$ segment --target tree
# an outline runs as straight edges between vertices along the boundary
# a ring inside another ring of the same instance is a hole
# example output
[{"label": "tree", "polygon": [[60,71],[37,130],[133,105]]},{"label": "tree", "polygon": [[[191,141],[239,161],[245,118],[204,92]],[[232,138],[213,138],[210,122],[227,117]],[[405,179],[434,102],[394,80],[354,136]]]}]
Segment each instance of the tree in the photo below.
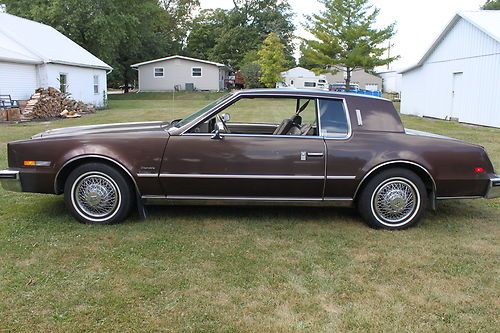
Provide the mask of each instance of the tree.
[{"label": "tree", "polygon": [[483,5],[482,9],[487,10],[500,10],[500,0],[489,0]]},{"label": "tree", "polygon": [[257,88],[261,87],[260,79],[261,75],[261,68],[259,64],[255,62],[248,62],[250,63],[245,63],[241,68],[240,70],[243,77],[245,81],[245,88]]},{"label": "tree", "polygon": [[260,66],[261,70],[261,76],[260,80],[265,86],[270,88],[275,86],[276,83],[282,81],[281,72],[285,70],[284,66],[286,62],[284,49],[284,45],[282,44],[278,35],[274,33],[270,33],[263,43],[258,53],[259,58],[257,62]]},{"label": "tree", "polygon": [[191,57],[203,59],[212,59],[212,51],[217,44],[217,40],[224,32],[224,28],[227,24],[228,19],[228,15],[226,11],[222,9],[205,9],[200,11],[199,15],[193,19],[191,30],[187,39],[187,44],[184,52]]},{"label": "tree", "polygon": [[108,76],[108,82],[112,85],[120,82],[126,85],[136,77],[136,73],[129,66],[134,63],[181,52],[184,46],[192,11],[198,4],[198,0],[145,0],[141,2],[134,0],[3,0],[7,5],[7,11],[13,14],[50,25],[84,48],[112,66],[115,70]]},{"label": "tree", "polygon": [[293,35],[295,28],[292,22],[293,16],[290,6],[287,1],[279,0],[233,0],[234,8],[227,10],[218,9],[202,11],[194,20],[191,32],[187,40],[186,54],[206,58],[213,61],[224,63],[236,69],[246,63],[242,60],[248,51],[257,50],[269,33],[274,32],[279,36],[286,49],[286,59],[293,64]]},{"label": "tree", "polygon": [[371,70],[375,67],[385,65],[394,61],[399,57],[392,57],[382,58],[387,48],[383,47],[395,34],[395,23],[381,29],[374,28],[374,24],[379,13],[378,9],[369,5],[367,0],[319,0],[326,8],[319,13],[307,17],[311,23],[305,27],[315,38],[307,41],[303,51],[310,64],[314,64],[314,70],[319,71],[324,69],[335,71],[342,70],[346,72],[346,89],[349,90],[352,71],[360,69]]}]

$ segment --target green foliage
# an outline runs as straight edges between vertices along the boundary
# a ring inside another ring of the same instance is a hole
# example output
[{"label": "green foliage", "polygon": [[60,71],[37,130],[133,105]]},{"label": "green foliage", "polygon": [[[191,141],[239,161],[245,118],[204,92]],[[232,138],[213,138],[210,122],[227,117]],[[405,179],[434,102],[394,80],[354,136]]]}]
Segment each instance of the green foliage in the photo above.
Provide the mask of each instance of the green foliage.
[{"label": "green foliage", "polygon": [[185,51],[191,57],[203,59],[213,59],[212,55],[212,51],[217,44],[217,39],[223,32],[228,20],[227,13],[225,10],[219,9],[206,9],[201,11],[197,17],[193,20],[191,28],[192,29],[187,39],[187,43]]},{"label": "green foliage", "polygon": [[303,58],[307,59],[307,64],[317,70],[331,69],[336,66],[344,68],[347,73],[346,85],[349,85],[351,72],[358,69],[370,70],[375,67],[385,65],[397,59],[399,57],[382,58],[387,48],[383,46],[395,33],[395,23],[380,30],[374,27],[379,10],[369,5],[368,0],[319,0],[326,8],[322,11],[307,18],[311,23],[305,27],[316,39],[308,40],[303,49]]},{"label": "green foliage", "polygon": [[245,81],[245,88],[257,88],[261,87],[260,77],[261,75],[261,68],[259,64],[255,62],[247,62],[242,66],[240,70],[243,77]]},{"label": "green foliage", "polygon": [[190,15],[192,11],[198,4],[198,0],[144,0],[140,2],[133,0],[110,0],[106,1],[96,0],[4,0],[9,13],[44,23],[52,26],[84,48],[115,68],[108,79],[111,85],[131,82],[137,74],[129,67],[133,63],[181,52],[186,37]]},{"label": "green foliage", "polygon": [[257,50],[269,33],[274,32],[278,35],[285,46],[287,62],[293,63],[293,33],[295,28],[292,22],[293,15],[290,6],[287,1],[273,0],[234,0],[235,7],[230,10],[203,10],[193,23],[192,29],[187,41],[186,53],[191,56],[208,58],[210,60],[224,63],[236,69],[240,68],[246,62],[242,59],[249,51]]},{"label": "green foliage", "polygon": [[258,53],[259,58],[258,63],[261,68],[261,77],[260,81],[267,87],[274,87],[276,83],[282,80],[281,73],[285,68],[284,66],[286,62],[284,49],[284,45],[282,44],[278,35],[274,33],[270,33],[263,43]]},{"label": "green foliage", "polygon": [[482,9],[487,10],[500,10],[500,0],[488,0],[484,5],[482,8]]}]

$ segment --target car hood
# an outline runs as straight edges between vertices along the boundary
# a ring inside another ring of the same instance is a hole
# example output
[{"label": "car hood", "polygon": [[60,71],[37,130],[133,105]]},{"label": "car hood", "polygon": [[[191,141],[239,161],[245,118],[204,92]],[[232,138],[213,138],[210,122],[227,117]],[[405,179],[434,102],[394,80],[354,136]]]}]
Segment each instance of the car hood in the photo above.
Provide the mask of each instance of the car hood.
[{"label": "car hood", "polygon": [[41,139],[45,138],[73,136],[98,134],[115,133],[126,133],[152,131],[164,131],[165,126],[168,126],[168,122],[136,122],[132,123],[119,123],[98,125],[82,126],[53,129],[34,135],[31,139]]}]

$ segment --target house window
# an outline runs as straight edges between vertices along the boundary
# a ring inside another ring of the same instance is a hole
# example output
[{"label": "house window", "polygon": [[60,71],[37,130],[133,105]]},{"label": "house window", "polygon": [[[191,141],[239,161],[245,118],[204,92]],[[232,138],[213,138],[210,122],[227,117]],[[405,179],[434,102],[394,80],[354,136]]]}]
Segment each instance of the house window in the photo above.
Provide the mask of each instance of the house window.
[{"label": "house window", "polygon": [[99,77],[98,75],[94,75],[93,78],[93,84],[94,94],[99,94]]},{"label": "house window", "polygon": [[192,68],[192,77],[201,77],[202,75],[202,68],[197,67],[193,67],[195,68]]},{"label": "house window", "polygon": [[60,92],[65,93],[67,92],[67,74],[60,73],[59,80],[60,86],[59,88]]},{"label": "house window", "polygon": [[314,82],[304,82],[304,87],[308,87],[311,88],[316,87],[316,83]]},{"label": "house window", "polygon": [[164,77],[164,68],[162,67],[156,67],[158,68],[154,68],[154,76],[155,78],[159,78]]}]

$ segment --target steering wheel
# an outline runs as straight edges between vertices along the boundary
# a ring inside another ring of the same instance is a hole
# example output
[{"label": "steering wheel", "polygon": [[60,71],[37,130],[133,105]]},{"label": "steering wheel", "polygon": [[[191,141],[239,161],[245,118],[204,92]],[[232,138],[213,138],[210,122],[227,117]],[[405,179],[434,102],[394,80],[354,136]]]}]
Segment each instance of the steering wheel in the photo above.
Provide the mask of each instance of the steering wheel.
[{"label": "steering wheel", "polygon": [[231,133],[228,127],[222,117],[221,117],[219,113],[216,117],[217,126],[224,129],[224,133],[228,134]]}]

